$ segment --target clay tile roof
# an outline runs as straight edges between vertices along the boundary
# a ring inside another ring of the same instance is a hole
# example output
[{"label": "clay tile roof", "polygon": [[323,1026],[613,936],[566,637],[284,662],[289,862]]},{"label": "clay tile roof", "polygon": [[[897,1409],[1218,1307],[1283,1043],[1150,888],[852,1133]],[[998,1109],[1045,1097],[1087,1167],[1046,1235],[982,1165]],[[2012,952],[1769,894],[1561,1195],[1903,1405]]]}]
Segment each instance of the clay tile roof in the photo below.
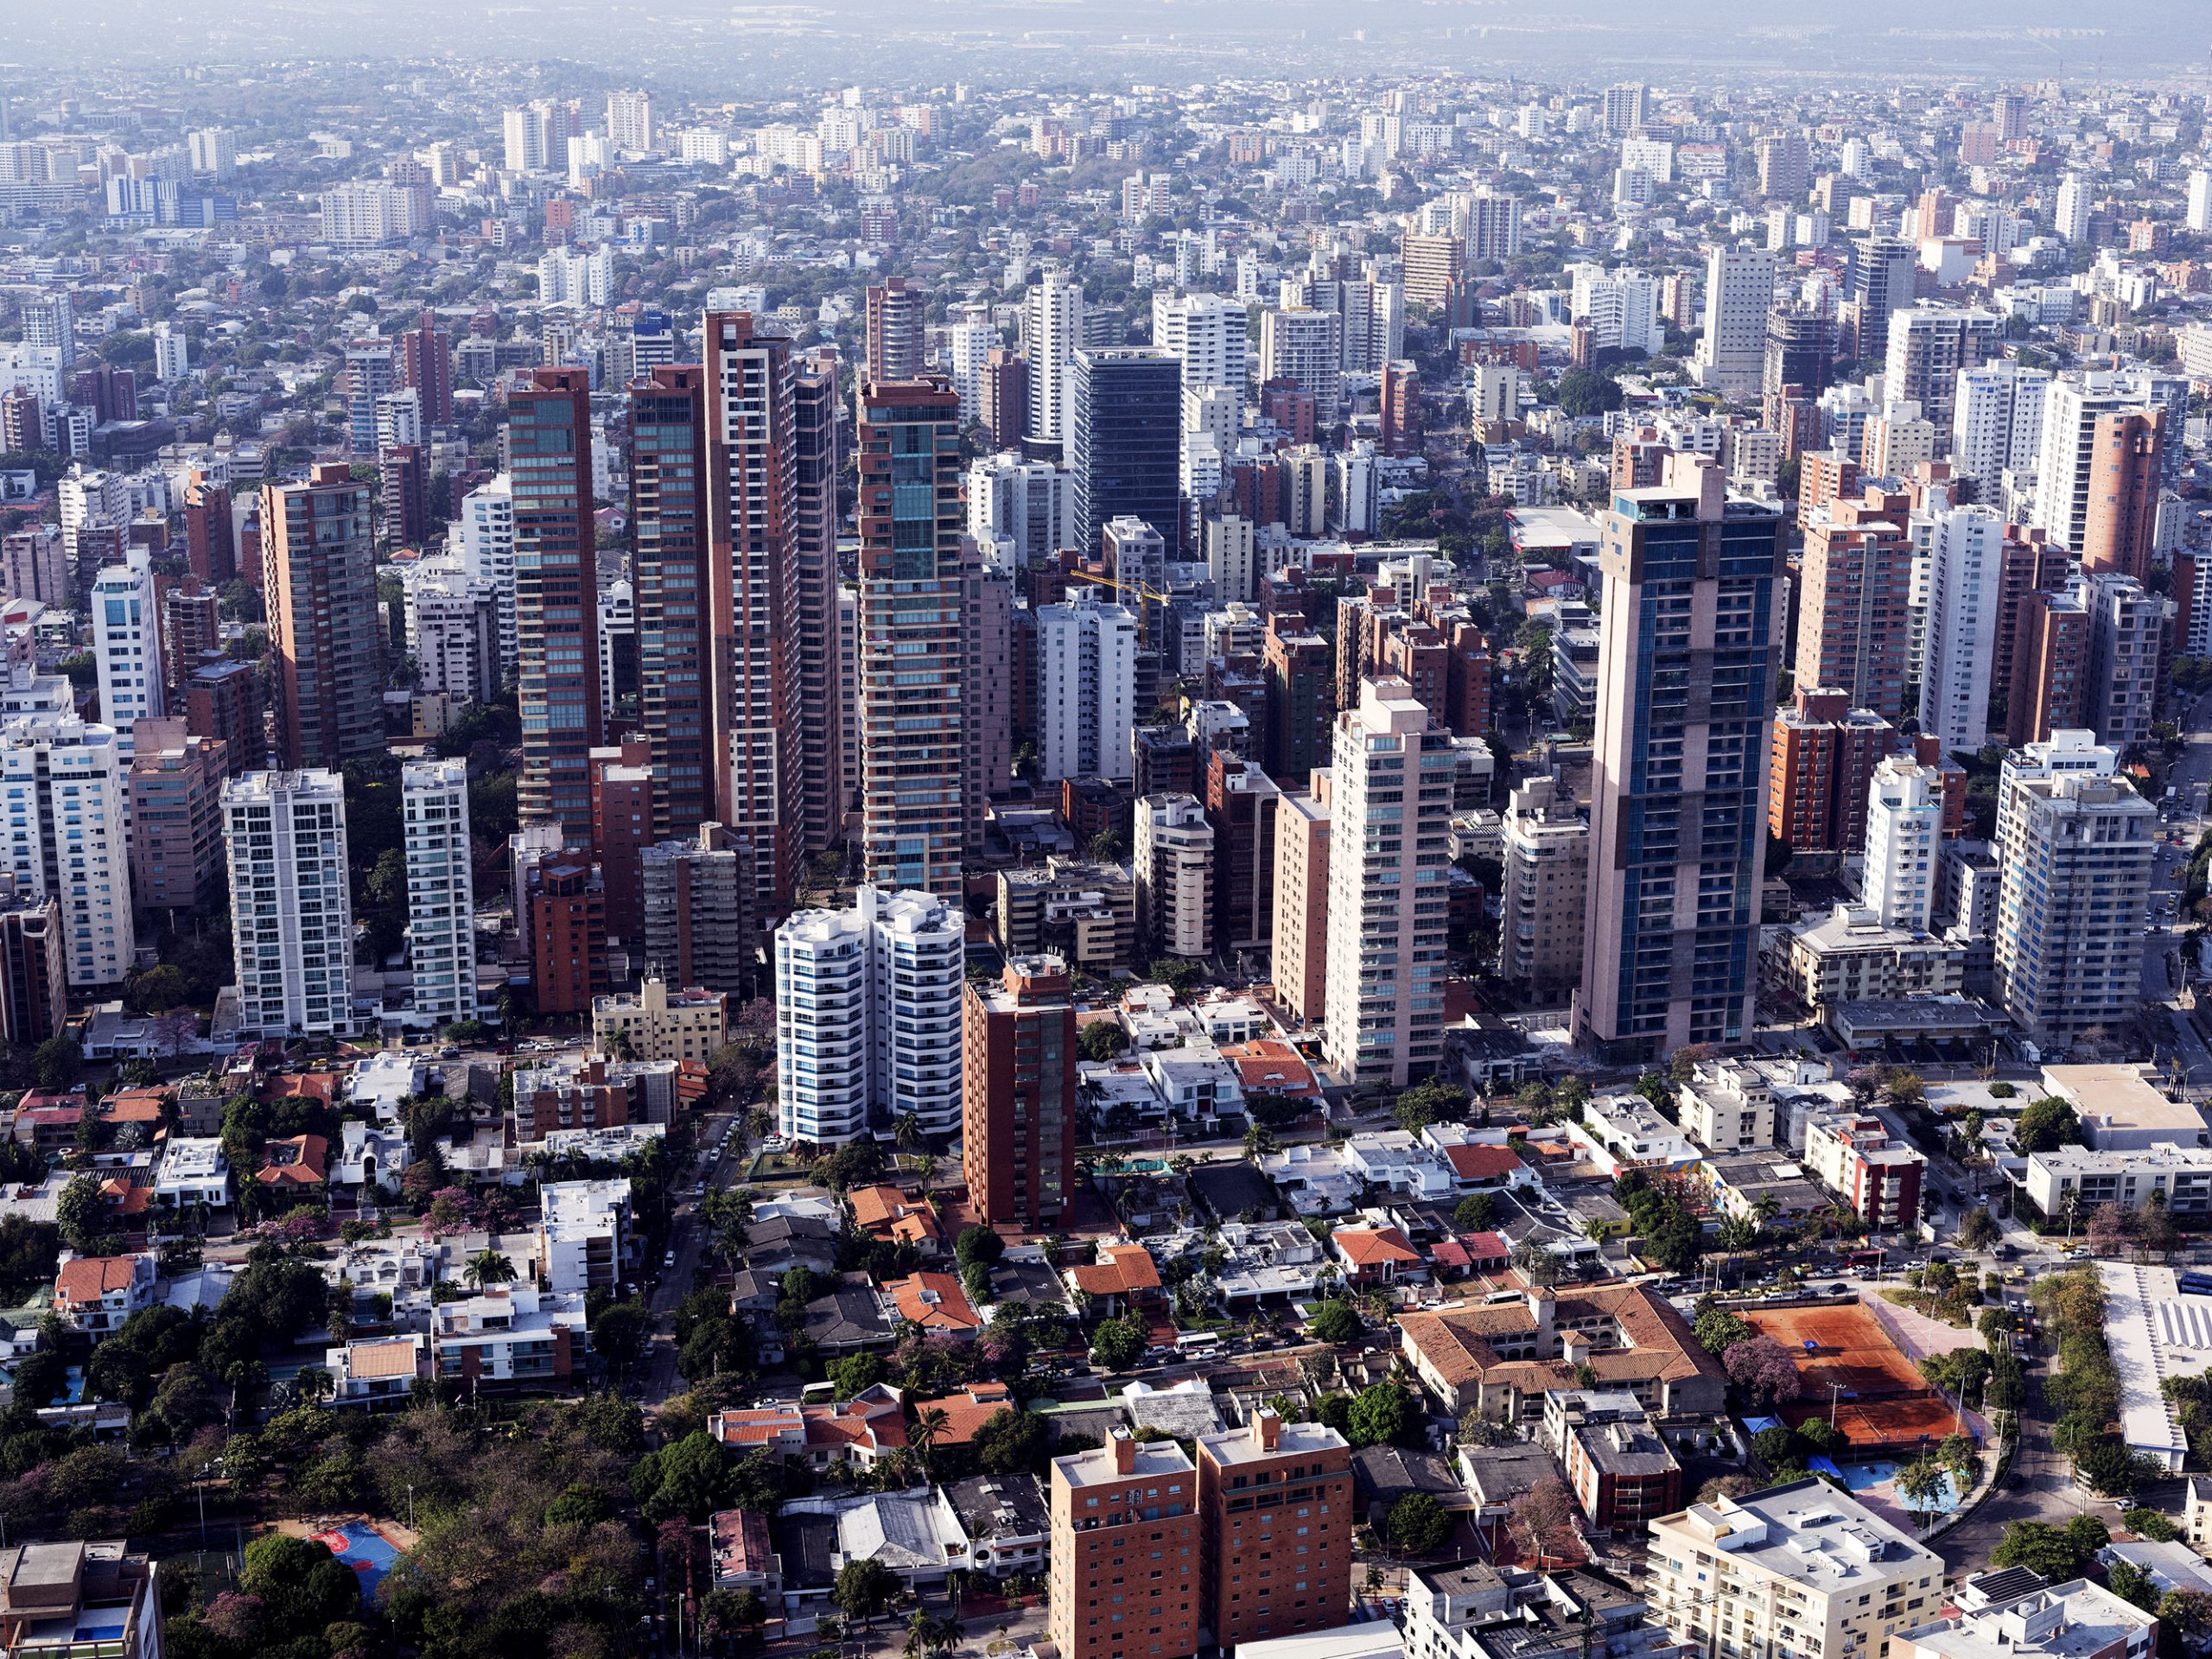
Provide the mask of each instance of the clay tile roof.
[{"label": "clay tile roof", "polygon": [[1387,1262],[1419,1262],[1426,1260],[1397,1228],[1363,1229],[1340,1229],[1333,1236],[1341,1252],[1355,1265],[1363,1266]]},{"label": "clay tile roof", "polygon": [[1524,1166],[1522,1160],[1507,1147],[1464,1143],[1446,1147],[1446,1155],[1456,1173],[1465,1179],[1493,1179],[1507,1176]]},{"label": "clay tile roof", "polygon": [[890,1224],[907,1208],[904,1194],[895,1186],[887,1184],[853,1188],[848,1196],[855,1224],[866,1230]]},{"label": "clay tile roof", "polygon": [[939,1447],[968,1444],[997,1411],[1020,1408],[1007,1387],[1002,1382],[988,1382],[970,1384],[960,1393],[913,1402],[918,1422],[923,1411],[941,1411],[946,1419],[945,1427],[936,1436],[932,1444]]},{"label": "clay tile roof", "polygon": [[1153,1257],[1144,1245],[1132,1243],[1103,1246],[1099,1252],[1102,1262],[1116,1268],[1124,1290],[1134,1291],[1159,1288],[1161,1283]]},{"label": "clay tile roof", "polygon": [[925,1328],[960,1333],[974,1332],[982,1325],[957,1278],[951,1274],[923,1272],[884,1286],[885,1292],[892,1297],[902,1319]]},{"label": "clay tile roof", "polygon": [[264,1154],[267,1162],[256,1179],[269,1185],[320,1185],[326,1180],[327,1146],[325,1137],[310,1134],[265,1142]]},{"label": "clay tile roof", "polygon": [[79,1257],[62,1265],[56,1277],[55,1292],[57,1300],[70,1304],[89,1304],[112,1292],[128,1289],[134,1281],[135,1260],[128,1256],[109,1257]]}]

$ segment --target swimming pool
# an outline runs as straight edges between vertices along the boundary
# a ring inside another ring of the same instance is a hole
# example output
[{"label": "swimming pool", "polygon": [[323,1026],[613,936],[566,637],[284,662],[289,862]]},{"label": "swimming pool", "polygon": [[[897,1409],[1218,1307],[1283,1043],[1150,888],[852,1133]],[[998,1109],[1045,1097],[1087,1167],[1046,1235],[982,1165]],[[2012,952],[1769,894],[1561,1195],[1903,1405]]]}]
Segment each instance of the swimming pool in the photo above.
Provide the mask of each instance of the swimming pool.
[{"label": "swimming pool", "polygon": [[[1848,1488],[1855,1492],[1892,1483],[1904,1465],[1892,1459],[1839,1465],[1840,1472]],[[1947,1514],[1957,1508],[1962,1497],[1956,1475],[1946,1471],[1941,1486],[1929,1504],[1932,1513]],[[1905,1502],[1903,1493],[1896,1493],[1896,1501],[1902,1506]]]}]

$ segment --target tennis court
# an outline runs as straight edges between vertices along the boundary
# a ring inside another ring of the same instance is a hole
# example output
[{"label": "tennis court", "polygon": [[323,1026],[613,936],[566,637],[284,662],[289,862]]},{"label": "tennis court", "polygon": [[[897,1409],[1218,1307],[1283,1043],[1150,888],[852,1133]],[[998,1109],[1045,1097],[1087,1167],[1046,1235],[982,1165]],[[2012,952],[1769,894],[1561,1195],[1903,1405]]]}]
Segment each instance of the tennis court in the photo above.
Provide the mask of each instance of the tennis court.
[{"label": "tennis court", "polygon": [[1833,1389],[1846,1401],[1926,1395],[1932,1394],[1911,1362],[1898,1350],[1878,1320],[1855,1301],[1848,1305],[1741,1309],[1738,1315],[1761,1334],[1773,1338],[1797,1359],[1806,1396],[1827,1402]]},{"label": "tennis court", "polygon": [[357,1521],[312,1535],[313,1541],[322,1543],[357,1574],[364,1603],[372,1602],[380,1584],[396,1563],[400,1550],[369,1522]]}]

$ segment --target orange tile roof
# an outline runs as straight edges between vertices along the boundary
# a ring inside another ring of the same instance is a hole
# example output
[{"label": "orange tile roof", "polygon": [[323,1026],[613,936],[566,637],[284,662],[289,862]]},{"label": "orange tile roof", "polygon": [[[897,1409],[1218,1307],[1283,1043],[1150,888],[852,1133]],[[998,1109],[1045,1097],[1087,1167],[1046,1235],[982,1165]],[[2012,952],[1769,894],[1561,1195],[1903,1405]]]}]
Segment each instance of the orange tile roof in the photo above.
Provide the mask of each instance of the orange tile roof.
[{"label": "orange tile roof", "polygon": [[[1601,1387],[1703,1376],[1725,1383],[1725,1372],[1700,1344],[1680,1313],[1638,1284],[1565,1287],[1556,1292],[1555,1329],[1586,1329],[1609,1317],[1627,1346],[1596,1349],[1586,1357]],[[1404,1313],[1398,1320],[1405,1337],[1448,1383],[1512,1384],[1525,1393],[1538,1392],[1573,1374],[1563,1360],[1501,1360],[1491,1343],[1491,1337],[1528,1336],[1537,1327],[1525,1300],[1430,1313]]]},{"label": "orange tile roof", "polygon": [[946,1420],[945,1425],[931,1443],[939,1447],[969,1444],[981,1428],[1000,1410],[1020,1408],[1007,1385],[995,1381],[973,1383],[959,1393],[938,1398],[912,1402],[918,1423],[923,1412],[931,1410],[942,1411]]},{"label": "orange tile roof", "polygon": [[908,1208],[905,1194],[895,1185],[882,1184],[852,1188],[847,1194],[855,1224],[865,1230],[890,1224]]},{"label": "orange tile roof", "polygon": [[1357,1267],[1391,1262],[1419,1263],[1426,1259],[1397,1228],[1348,1228],[1337,1230],[1332,1236],[1339,1250]]},{"label": "orange tile roof", "polygon": [[264,1096],[270,1099],[296,1096],[316,1099],[327,1103],[335,1101],[340,1079],[335,1072],[275,1073],[265,1080],[264,1089]]},{"label": "orange tile roof", "polygon": [[1524,1166],[1522,1160],[1508,1147],[1463,1142],[1446,1147],[1446,1155],[1456,1174],[1465,1179],[1492,1179],[1508,1176]]},{"label": "orange tile roof", "polygon": [[101,1192],[111,1209],[124,1216],[141,1215],[150,1210],[153,1194],[150,1187],[138,1185],[126,1179],[110,1178],[101,1183]]},{"label": "orange tile roof", "polygon": [[89,1304],[112,1292],[129,1289],[135,1277],[135,1260],[128,1256],[77,1258],[61,1265],[55,1281],[55,1300],[64,1304]]},{"label": "orange tile roof", "polygon": [[102,1122],[113,1123],[158,1122],[170,1091],[165,1088],[151,1087],[122,1090],[104,1098],[98,1109]]},{"label": "orange tile roof", "polygon": [[924,1328],[966,1334],[980,1329],[982,1321],[971,1305],[957,1277],[949,1273],[919,1272],[906,1279],[885,1284],[884,1290],[893,1299],[901,1318]]},{"label": "orange tile roof", "polygon": [[264,1142],[264,1158],[273,1157],[277,1148],[291,1147],[296,1154],[287,1162],[267,1162],[256,1179],[267,1185],[320,1185],[326,1181],[327,1146],[325,1137],[311,1134]]},{"label": "orange tile roof", "polygon": [[1236,1065],[1242,1086],[1248,1091],[1262,1091],[1295,1096],[1319,1096],[1320,1091],[1313,1071],[1292,1045],[1274,1039],[1259,1039],[1245,1043],[1222,1046],[1221,1056]]}]

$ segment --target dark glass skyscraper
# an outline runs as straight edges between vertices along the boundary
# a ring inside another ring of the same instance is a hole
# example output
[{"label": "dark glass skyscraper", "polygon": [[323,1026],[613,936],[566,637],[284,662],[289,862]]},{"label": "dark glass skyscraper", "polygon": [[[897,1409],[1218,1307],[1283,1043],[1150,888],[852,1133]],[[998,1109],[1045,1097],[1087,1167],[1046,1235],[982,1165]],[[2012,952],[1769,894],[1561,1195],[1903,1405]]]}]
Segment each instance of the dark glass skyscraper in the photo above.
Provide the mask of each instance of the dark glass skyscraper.
[{"label": "dark glass skyscraper", "polygon": [[568,837],[582,845],[592,833],[588,753],[601,740],[588,374],[582,368],[538,368],[530,385],[510,396],[509,460],[512,486],[516,567],[518,704],[524,756],[517,804],[524,822],[558,822]]},{"label": "dark glass skyscraper", "polygon": [[634,546],[632,574],[643,726],[652,750],[655,842],[687,836],[714,816],[713,743],[709,692],[705,577],[707,537],[705,371],[699,365],[653,367],[629,386],[632,435],[631,505]]},{"label": "dark glass skyscraper", "polygon": [[1172,550],[1178,542],[1180,525],[1180,429],[1181,362],[1169,353],[1145,348],[1108,348],[1077,351],[1071,368],[1071,429],[1068,440],[1078,548],[1086,558],[1098,556],[1104,525],[1124,514],[1143,520],[1159,532]]}]

